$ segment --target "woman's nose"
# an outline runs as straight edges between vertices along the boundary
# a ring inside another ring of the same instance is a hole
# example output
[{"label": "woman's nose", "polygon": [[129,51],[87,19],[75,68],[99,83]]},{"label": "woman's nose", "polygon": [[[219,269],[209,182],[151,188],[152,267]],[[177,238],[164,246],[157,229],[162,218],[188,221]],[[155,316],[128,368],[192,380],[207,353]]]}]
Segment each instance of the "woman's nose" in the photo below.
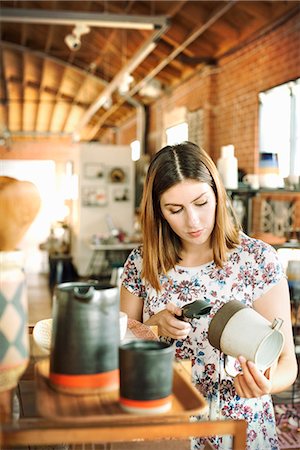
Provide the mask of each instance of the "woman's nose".
[{"label": "woman's nose", "polygon": [[194,209],[190,210],[189,210],[187,214],[187,220],[189,225],[191,226],[198,225],[199,223],[199,217],[197,213]]}]

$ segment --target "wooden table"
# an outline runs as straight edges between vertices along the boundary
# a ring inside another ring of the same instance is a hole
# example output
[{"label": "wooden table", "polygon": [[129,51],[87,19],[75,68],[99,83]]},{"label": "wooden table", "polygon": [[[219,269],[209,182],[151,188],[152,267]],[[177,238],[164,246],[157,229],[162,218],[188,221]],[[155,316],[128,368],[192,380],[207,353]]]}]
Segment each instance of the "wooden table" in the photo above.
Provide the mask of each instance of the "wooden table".
[{"label": "wooden table", "polygon": [[[187,438],[193,436],[197,437],[228,434],[233,435],[233,450],[241,450],[246,448],[246,421],[228,420],[204,422],[200,421],[190,423],[190,415],[206,408],[200,393],[191,384],[187,382],[185,369],[178,363],[174,366],[173,401],[172,410],[168,413],[150,416],[139,416],[123,413],[120,409],[116,398],[112,399],[107,396],[101,401],[94,396],[69,396],[52,391],[46,385],[46,390],[42,393],[46,380],[38,376],[34,388],[36,390],[35,395],[41,407],[49,417],[23,417],[19,420],[2,424],[1,439],[1,448],[15,448],[22,445],[53,445],[65,442],[72,444],[107,443],[126,442],[136,440],[155,440],[167,438]],[[61,416],[55,416],[59,410],[63,412]],[[24,396],[29,395],[25,388]],[[85,414],[90,409],[90,415]]]},{"label": "wooden table", "polygon": [[20,446],[49,445],[58,445],[62,443],[75,444],[91,444],[106,444],[103,448],[108,449],[119,450],[119,443],[130,442],[138,440],[185,439],[193,436],[204,437],[229,434],[233,436],[233,450],[242,450],[246,448],[246,436],[247,422],[242,420],[201,421],[191,422],[190,417],[204,412],[207,407],[206,402],[203,397],[190,381],[190,372],[182,362],[175,362],[174,367],[172,407],[168,413],[146,416],[125,413],[121,408],[118,402],[118,392],[103,394],[92,394],[85,396],[67,395],[53,389],[49,383],[47,375],[49,369],[47,359],[34,357],[18,387],[21,415],[19,420],[12,420],[2,424],[0,432],[0,450],[11,448],[15,449]]},{"label": "wooden table", "polygon": [[211,436],[216,434],[223,435],[229,434],[234,436],[233,450],[241,450],[246,449],[245,443],[246,423],[243,421],[232,420],[228,421],[200,422],[165,422],[164,416],[162,416],[161,422],[152,424],[145,420],[142,422],[131,425],[119,423],[102,424],[94,423],[87,425],[62,424],[32,419],[23,420],[17,425],[9,427],[5,426],[2,432],[2,448],[19,446],[25,443],[28,445],[51,445],[60,444],[66,442],[73,444],[111,442],[125,442],[143,439],[146,440],[156,440],[166,438],[187,438],[193,436],[204,437]]}]

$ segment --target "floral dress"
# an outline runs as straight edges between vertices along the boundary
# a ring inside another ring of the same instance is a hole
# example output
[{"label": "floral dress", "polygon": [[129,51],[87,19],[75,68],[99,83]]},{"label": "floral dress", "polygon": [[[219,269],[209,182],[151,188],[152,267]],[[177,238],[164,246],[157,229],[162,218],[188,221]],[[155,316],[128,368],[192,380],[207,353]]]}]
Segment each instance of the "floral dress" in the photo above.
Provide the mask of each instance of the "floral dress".
[{"label": "floral dress", "polygon": [[[239,370],[239,363],[233,358],[224,358],[224,354],[211,346],[208,340],[208,326],[216,311],[226,302],[235,299],[251,307],[256,300],[284,277],[284,273],[275,250],[267,244],[241,233],[241,244],[228,254],[228,259],[223,268],[218,268],[213,261],[197,267],[183,267],[178,265],[160,278],[162,288],[159,293],[141,278],[142,260],[142,247],[133,250],[126,261],[122,278],[122,284],[129,291],[143,300],[143,321],[165,308],[167,303],[171,302],[180,307],[197,299],[205,299],[212,307],[210,314],[191,321],[192,329],[186,339],[175,341],[175,356],[179,359],[189,358],[192,362],[192,378],[193,382],[206,399],[209,406],[207,414],[201,415],[200,420],[239,419],[245,419],[248,423],[247,450],[279,450],[279,444],[277,439],[273,406],[270,395],[249,399],[239,397],[234,389],[233,379],[228,373]],[[231,449],[232,440],[230,436],[216,436],[209,440],[215,448],[221,450]],[[203,449],[204,439],[192,439],[192,449]]]}]

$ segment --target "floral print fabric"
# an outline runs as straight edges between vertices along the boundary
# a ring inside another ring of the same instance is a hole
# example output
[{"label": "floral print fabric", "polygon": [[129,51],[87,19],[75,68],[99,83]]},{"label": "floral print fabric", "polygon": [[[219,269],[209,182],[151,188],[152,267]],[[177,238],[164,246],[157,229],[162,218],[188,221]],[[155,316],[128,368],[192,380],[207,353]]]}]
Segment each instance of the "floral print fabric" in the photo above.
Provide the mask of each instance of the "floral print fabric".
[{"label": "floral print fabric", "polygon": [[[264,294],[284,276],[283,270],[274,249],[261,241],[251,238],[242,233],[240,245],[228,254],[228,259],[223,268],[219,268],[212,262],[196,267],[183,267],[178,265],[167,274],[160,277],[162,288],[158,293],[141,278],[142,260],[142,247],[133,250],[125,263],[122,281],[124,287],[143,301],[143,321],[164,308],[169,301],[180,307],[197,299],[204,299],[213,307],[208,315],[191,321],[192,330],[186,339],[175,341],[175,356],[179,359],[192,359],[192,380],[209,404],[208,413],[198,419],[203,420],[234,419],[245,419],[248,423],[247,450],[278,450],[279,446],[276,434],[275,421],[272,401],[269,395],[258,398],[249,399],[241,398],[236,394],[232,377],[228,374],[239,370],[238,361],[230,357],[224,358],[224,354],[210,345],[207,335],[210,321],[218,309],[225,303],[234,299],[241,301],[245,305],[252,306],[256,299]],[[228,436],[216,437],[209,439],[216,449],[227,450],[232,448],[232,439]],[[204,439],[192,439],[192,446],[194,450],[203,448]]]}]

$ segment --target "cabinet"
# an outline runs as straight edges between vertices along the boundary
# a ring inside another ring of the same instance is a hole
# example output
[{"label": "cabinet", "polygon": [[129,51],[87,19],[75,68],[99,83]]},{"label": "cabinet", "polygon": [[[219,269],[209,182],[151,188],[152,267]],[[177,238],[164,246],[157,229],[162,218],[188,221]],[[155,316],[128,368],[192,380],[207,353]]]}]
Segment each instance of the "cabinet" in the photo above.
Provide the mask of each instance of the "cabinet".
[{"label": "cabinet", "polygon": [[300,190],[270,189],[261,189],[255,190],[241,185],[238,189],[226,191],[240,220],[244,231],[250,235],[259,237],[260,234],[267,234],[272,240],[271,244],[283,244],[287,239],[289,233],[293,230],[300,230]]}]

